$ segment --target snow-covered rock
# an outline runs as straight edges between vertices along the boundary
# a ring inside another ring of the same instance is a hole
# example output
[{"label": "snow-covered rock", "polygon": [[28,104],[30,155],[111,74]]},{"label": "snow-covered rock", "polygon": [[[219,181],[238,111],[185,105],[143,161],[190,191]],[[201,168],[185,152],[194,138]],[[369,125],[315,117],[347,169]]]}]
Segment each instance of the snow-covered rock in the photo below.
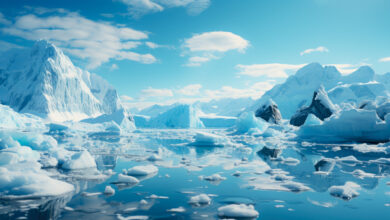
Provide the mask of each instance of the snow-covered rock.
[{"label": "snow-covered rock", "polygon": [[219,208],[218,209],[218,216],[222,218],[256,218],[259,216],[259,212],[258,212],[255,210],[253,205],[239,204],[231,204],[229,205],[223,206]]},{"label": "snow-covered rock", "polygon": [[63,169],[72,170],[79,169],[94,168],[96,167],[96,163],[95,160],[87,150],[84,150],[73,154],[70,158],[63,163],[62,166]]},{"label": "snow-covered rock", "polygon": [[41,40],[36,42],[32,48],[16,49],[7,53],[2,55],[0,59],[0,103],[11,106],[16,112],[29,113],[55,121],[78,120],[90,117],[95,117],[104,114],[111,114],[122,108],[117,94],[115,89],[99,76],[90,73],[74,66],[70,59],[58,48],[45,40]]},{"label": "snow-covered rock", "polygon": [[270,123],[279,124],[281,121],[282,117],[277,105],[276,104],[272,99],[268,99],[266,103],[264,103],[261,107],[256,110],[255,115],[257,117],[259,117]]},{"label": "snow-covered rock", "polygon": [[321,86],[319,89],[314,92],[311,104],[307,107],[302,108],[297,111],[295,115],[293,115],[289,123],[295,126],[302,126],[305,122],[309,114],[313,114],[314,115],[318,118],[323,121],[325,119],[331,116],[336,110],[336,108],[330,100],[324,88]]}]

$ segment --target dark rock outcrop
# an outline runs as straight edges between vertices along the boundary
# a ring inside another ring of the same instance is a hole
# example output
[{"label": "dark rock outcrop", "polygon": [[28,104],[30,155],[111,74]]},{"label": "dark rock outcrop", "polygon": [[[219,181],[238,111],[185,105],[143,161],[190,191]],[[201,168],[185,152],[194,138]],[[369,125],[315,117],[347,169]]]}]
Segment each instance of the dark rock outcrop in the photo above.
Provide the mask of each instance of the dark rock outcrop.
[{"label": "dark rock outcrop", "polygon": [[296,126],[302,126],[305,122],[309,114],[313,114],[314,115],[318,118],[323,121],[325,119],[331,116],[335,110],[335,109],[326,92],[323,87],[321,87],[316,91],[314,92],[311,104],[310,106],[301,108],[294,114],[290,120],[290,124]]},{"label": "dark rock outcrop", "polygon": [[276,158],[280,155],[281,151],[280,149],[273,148],[269,148],[265,146],[266,147],[264,147],[259,151],[256,153],[260,156],[263,156],[269,158]]},{"label": "dark rock outcrop", "polygon": [[271,100],[273,99],[269,99],[268,101],[259,108],[256,110],[255,115],[257,117],[259,117],[270,123],[279,124],[281,121],[282,117],[277,105]]}]

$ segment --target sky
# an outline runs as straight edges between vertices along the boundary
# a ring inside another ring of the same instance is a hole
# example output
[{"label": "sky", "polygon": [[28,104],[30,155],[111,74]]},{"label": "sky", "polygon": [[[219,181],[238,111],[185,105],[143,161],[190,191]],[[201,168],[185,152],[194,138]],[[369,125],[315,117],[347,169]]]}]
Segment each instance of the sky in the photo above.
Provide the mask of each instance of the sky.
[{"label": "sky", "polygon": [[72,60],[78,66],[103,77],[115,87],[122,99],[128,106],[141,108],[155,103],[192,102],[196,100],[249,97],[258,98],[277,83],[281,83],[298,69],[308,63],[318,62],[324,65],[334,65],[344,74],[350,73],[363,65],[370,65],[379,75],[390,71],[390,1],[385,0],[192,0],[13,0],[0,1],[0,53],[14,47],[30,47],[35,40],[47,39],[63,50]]}]

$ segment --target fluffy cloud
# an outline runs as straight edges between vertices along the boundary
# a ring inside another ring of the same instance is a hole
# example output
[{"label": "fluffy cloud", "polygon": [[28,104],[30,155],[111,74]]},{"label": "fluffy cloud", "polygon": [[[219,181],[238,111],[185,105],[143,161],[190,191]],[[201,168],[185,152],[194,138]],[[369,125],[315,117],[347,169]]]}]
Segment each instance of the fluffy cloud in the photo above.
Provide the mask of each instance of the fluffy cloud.
[{"label": "fluffy cloud", "polygon": [[378,61],[381,62],[390,62],[390,57],[385,57],[383,58],[382,58]]},{"label": "fluffy cloud", "polygon": [[5,18],[5,17],[0,11],[0,24],[7,25],[9,25],[11,22]]},{"label": "fluffy cloud", "polygon": [[221,54],[228,51],[232,50],[236,50],[240,52],[244,52],[247,47],[249,46],[249,42],[240,36],[230,32],[217,31],[215,32],[208,32],[197,34],[190,38],[185,40],[183,47],[188,50],[190,57],[188,61],[187,66],[199,66],[203,63],[210,61],[210,60],[220,58],[216,55],[217,53]]},{"label": "fluffy cloud", "polygon": [[168,89],[157,89],[149,87],[150,88],[145,89],[141,91],[141,95],[140,98],[143,99],[153,97],[172,97],[173,95],[173,94],[172,90]]},{"label": "fluffy cloud", "polygon": [[176,93],[187,96],[192,96],[196,95],[200,93],[200,89],[202,88],[202,85],[198,84],[190,84],[192,85],[188,85],[177,91],[179,92]]},{"label": "fluffy cloud", "polygon": [[63,49],[64,51],[80,58],[88,60],[88,68],[95,68],[112,59],[122,60],[125,59],[148,64],[156,61],[156,58],[150,54],[140,54],[129,50],[136,48],[136,47],[141,44],[140,40],[148,39],[147,33],[127,27],[120,26],[105,22],[96,22],[83,17],[76,13],[64,13],[66,14],[51,16],[37,16],[34,14],[29,14],[17,17],[14,23],[1,29],[3,33],[23,38],[29,40],[47,39]]},{"label": "fluffy cloud", "polygon": [[245,75],[249,76],[256,77],[264,76],[270,78],[287,78],[288,76],[287,71],[295,71],[300,68],[304,66],[306,64],[300,64],[296,65],[290,64],[271,63],[269,64],[264,64],[242,65],[240,64],[235,67],[239,70],[239,75]]},{"label": "fluffy cloud", "polygon": [[329,52],[329,51],[326,47],[320,46],[316,48],[310,48],[305,50],[300,53],[301,57],[302,56],[306,54],[309,54],[315,52]]},{"label": "fluffy cloud", "polygon": [[206,90],[206,96],[212,99],[227,98],[236,98],[251,97],[255,99],[257,99],[261,97],[265,92],[269,90],[275,85],[275,81],[261,81],[263,82],[258,82],[252,85],[247,88],[242,89],[234,88],[230,86],[224,86],[220,89],[216,90]]},{"label": "fluffy cloud", "polygon": [[184,47],[188,48],[191,52],[204,51],[210,51],[225,52],[231,50],[237,50],[243,52],[249,46],[249,42],[243,38],[231,32],[216,31],[214,32],[207,32],[200,34],[195,35],[189,39],[185,40]]},{"label": "fluffy cloud", "polygon": [[179,7],[183,7],[187,9],[188,14],[192,15],[196,15],[202,12],[210,6],[210,0],[118,0],[126,5],[127,5],[129,13],[134,17],[138,18],[146,14],[154,13],[163,11],[167,8]]}]

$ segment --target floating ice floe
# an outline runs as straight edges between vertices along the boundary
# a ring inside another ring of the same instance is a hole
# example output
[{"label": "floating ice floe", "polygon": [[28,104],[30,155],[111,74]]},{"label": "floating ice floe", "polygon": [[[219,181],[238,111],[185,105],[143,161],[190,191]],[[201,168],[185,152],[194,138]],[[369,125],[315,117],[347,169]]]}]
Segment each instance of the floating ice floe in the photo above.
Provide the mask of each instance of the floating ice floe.
[{"label": "floating ice floe", "polygon": [[331,195],[342,199],[345,200],[351,200],[351,199],[356,197],[359,195],[358,191],[361,187],[357,184],[353,182],[346,182],[344,185],[340,186],[333,186],[329,188],[329,191]]},{"label": "floating ice floe", "polygon": [[128,169],[127,171],[127,175],[136,176],[145,176],[157,173],[158,172],[158,168],[156,166],[152,165],[147,165],[143,166],[136,166]]},{"label": "floating ice floe", "polygon": [[224,177],[219,174],[214,174],[210,176],[199,176],[199,179],[208,181],[213,182],[220,182],[227,179],[225,178],[227,177]]},{"label": "floating ice floe", "polygon": [[224,206],[218,208],[218,216],[222,218],[256,218],[259,216],[259,212],[255,210],[253,205],[239,204],[233,204]]},{"label": "floating ice floe", "polygon": [[235,128],[235,134],[260,134],[266,130],[268,126],[267,122],[260,118],[255,117],[254,113],[252,112],[245,112],[241,114],[237,120]]},{"label": "floating ice floe", "polygon": [[135,184],[138,184],[139,182],[139,180],[137,178],[130,176],[122,174],[118,174],[117,183]]},{"label": "floating ice floe", "polygon": [[65,169],[72,170],[81,169],[94,168],[96,167],[96,163],[95,160],[87,150],[83,150],[83,151],[75,153],[67,160],[62,164],[62,168]]},{"label": "floating ice floe", "polygon": [[114,195],[115,194],[115,190],[110,186],[106,186],[104,192],[104,194],[109,195]]},{"label": "floating ice floe", "polygon": [[215,146],[215,147],[228,145],[232,145],[232,144],[228,137],[220,135],[209,133],[205,132],[197,131],[194,137],[194,139],[195,139],[193,143],[190,143],[190,145],[195,146],[201,146],[210,147]]},{"label": "floating ice floe", "polygon": [[211,202],[211,198],[206,194],[202,194],[195,196],[191,197],[189,203],[193,205],[198,206],[209,205]]},{"label": "floating ice floe", "polygon": [[172,208],[167,210],[167,212],[172,212],[181,213],[186,212],[186,209],[183,207],[181,206],[177,208]]}]

